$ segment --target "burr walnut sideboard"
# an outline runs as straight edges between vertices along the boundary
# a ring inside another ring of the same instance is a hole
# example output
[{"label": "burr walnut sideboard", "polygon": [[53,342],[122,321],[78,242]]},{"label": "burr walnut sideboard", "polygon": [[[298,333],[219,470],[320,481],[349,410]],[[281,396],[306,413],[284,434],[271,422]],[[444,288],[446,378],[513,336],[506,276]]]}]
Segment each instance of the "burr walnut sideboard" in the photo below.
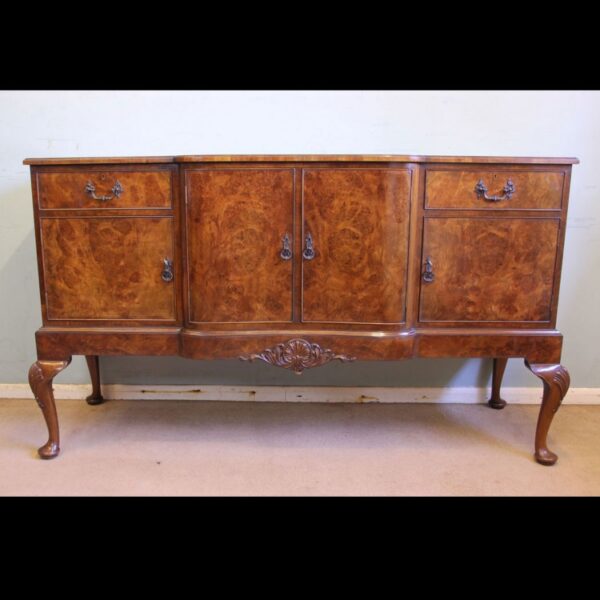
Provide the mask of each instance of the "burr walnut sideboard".
[{"label": "burr walnut sideboard", "polygon": [[91,405],[101,402],[98,356],[106,355],[178,355],[194,359],[235,358],[261,361],[299,373],[337,360],[351,366],[354,360],[399,360],[414,357],[486,357],[494,359],[490,407],[504,408],[499,389],[508,357],[519,357],[543,383],[543,396],[535,438],[535,458],[545,466],[558,459],[545,442],[551,422],[569,387],[569,374],[561,363],[562,334],[555,330],[571,170],[576,158],[461,157],[369,155],[239,156],[25,159],[31,174],[43,325],[36,333],[38,359],[31,367],[28,378],[49,430],[49,441],[38,450],[43,459],[59,453],[59,428],[51,381],[78,354],[86,356],[92,379]]}]

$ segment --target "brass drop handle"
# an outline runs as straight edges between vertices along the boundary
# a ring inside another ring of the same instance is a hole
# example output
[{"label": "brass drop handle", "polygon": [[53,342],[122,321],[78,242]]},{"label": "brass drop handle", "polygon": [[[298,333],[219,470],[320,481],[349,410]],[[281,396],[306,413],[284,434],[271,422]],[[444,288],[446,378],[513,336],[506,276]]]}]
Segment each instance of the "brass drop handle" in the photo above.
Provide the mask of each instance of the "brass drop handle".
[{"label": "brass drop handle", "polygon": [[312,260],[315,256],[315,252],[313,246],[313,241],[310,231],[305,238],[305,247],[302,255],[305,260]]},{"label": "brass drop handle", "polygon": [[422,278],[424,282],[429,283],[433,282],[435,277],[433,270],[433,265],[430,257],[427,257],[425,263],[425,268],[422,274]]},{"label": "brass drop handle", "polygon": [[93,199],[104,202],[120,196],[124,191],[121,183],[117,179],[115,183],[111,189],[112,195],[104,195],[96,196],[96,189],[94,184],[91,180],[87,182],[85,188],[85,192],[89,194]]},{"label": "brass drop handle", "polygon": [[290,260],[292,257],[291,244],[290,239],[288,234],[286,233],[282,240],[283,244],[283,247],[280,253],[281,258],[286,261]]},{"label": "brass drop handle", "polygon": [[163,258],[163,269],[161,275],[162,280],[166,282],[170,282],[174,279],[173,268],[173,261],[167,258]]},{"label": "brass drop handle", "polygon": [[477,195],[488,201],[496,202],[510,199],[516,190],[515,185],[509,177],[506,184],[503,189],[503,196],[497,195],[489,196],[487,195],[488,189],[485,185],[481,178],[475,187],[475,191]]}]

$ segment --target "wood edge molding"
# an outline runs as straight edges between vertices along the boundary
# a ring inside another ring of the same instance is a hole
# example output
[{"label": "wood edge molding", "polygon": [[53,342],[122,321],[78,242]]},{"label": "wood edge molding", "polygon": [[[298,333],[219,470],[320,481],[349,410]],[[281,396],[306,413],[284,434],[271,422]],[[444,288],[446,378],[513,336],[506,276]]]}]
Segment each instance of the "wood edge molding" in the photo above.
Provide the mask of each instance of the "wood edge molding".
[{"label": "wood edge molding", "polygon": [[494,156],[439,156],[397,155],[348,155],[324,154],[322,155],[197,155],[126,157],[65,157],[43,158],[24,158],[23,165],[48,165],[127,164],[176,163],[249,162],[379,162],[446,163],[491,164],[495,163],[571,165],[579,163],[579,159],[574,157],[516,157]]},{"label": "wood edge molding", "polygon": [[233,329],[229,330],[211,329],[194,329],[177,326],[142,326],[76,327],[47,325],[39,328],[35,333],[42,334],[63,334],[80,333],[100,335],[118,333],[160,334],[175,335],[183,334],[198,337],[247,337],[251,335],[257,338],[272,336],[287,336],[291,338],[301,336],[365,337],[386,338],[403,338],[417,336],[488,336],[492,337],[519,336],[562,337],[561,331],[554,329],[524,329],[475,327],[471,328],[453,328],[431,327],[390,330],[362,329],[350,330],[293,328],[285,329]]},{"label": "wood edge molding", "polygon": [[75,165],[98,164],[102,165],[125,164],[141,164],[164,163],[175,163],[174,156],[145,156],[143,157],[64,157],[42,158],[24,158],[23,165]]},{"label": "wood edge molding", "polygon": [[[487,404],[491,387],[416,388],[404,387],[355,387],[313,386],[241,386],[219,385],[150,385],[102,384],[102,390],[105,400],[178,400],[292,402],[345,403]],[[532,405],[540,406],[542,394],[540,386],[532,387],[502,387],[502,394],[509,404]],[[590,388],[570,388],[562,405],[600,405],[600,387]],[[53,384],[54,394],[57,400],[85,400],[90,394],[91,384]],[[34,399],[29,384],[13,383],[0,384],[0,399]]]}]

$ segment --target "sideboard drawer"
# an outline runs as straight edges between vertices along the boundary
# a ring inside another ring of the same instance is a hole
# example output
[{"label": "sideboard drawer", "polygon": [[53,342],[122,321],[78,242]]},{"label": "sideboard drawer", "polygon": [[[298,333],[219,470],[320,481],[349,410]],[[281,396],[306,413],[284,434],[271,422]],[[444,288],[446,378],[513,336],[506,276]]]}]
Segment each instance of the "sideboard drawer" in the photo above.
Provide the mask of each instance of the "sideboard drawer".
[{"label": "sideboard drawer", "polygon": [[39,205],[41,209],[90,209],[105,208],[109,209],[130,208],[172,208],[172,169],[100,170],[79,170],[57,171],[55,170],[37,172],[37,182]]},{"label": "sideboard drawer", "polygon": [[426,173],[425,196],[425,207],[433,209],[498,209],[502,210],[519,209],[561,209],[565,176],[563,171],[507,171],[485,170],[450,170],[428,169]]}]

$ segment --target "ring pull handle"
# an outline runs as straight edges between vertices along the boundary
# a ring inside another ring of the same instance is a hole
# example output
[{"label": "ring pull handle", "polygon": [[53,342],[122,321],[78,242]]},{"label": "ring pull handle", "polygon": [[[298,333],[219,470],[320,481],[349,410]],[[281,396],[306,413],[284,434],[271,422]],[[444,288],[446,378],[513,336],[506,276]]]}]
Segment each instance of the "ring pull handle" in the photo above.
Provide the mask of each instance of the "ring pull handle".
[{"label": "ring pull handle", "polygon": [[433,265],[430,257],[427,257],[425,263],[425,268],[422,274],[422,278],[424,282],[429,283],[433,282],[435,277],[433,270]]},{"label": "ring pull handle", "polygon": [[173,269],[173,261],[167,258],[163,258],[163,269],[161,273],[161,277],[163,281],[167,282],[171,282],[174,278]]},{"label": "ring pull handle", "polygon": [[313,246],[313,240],[310,232],[306,235],[305,242],[305,247],[302,255],[305,260],[312,260],[315,256],[315,252]]},{"label": "ring pull handle", "polygon": [[515,185],[509,177],[506,184],[503,189],[503,195],[497,195],[489,196],[487,195],[488,189],[481,178],[475,187],[475,191],[477,195],[488,201],[496,202],[504,200],[509,200],[516,191]]},{"label": "ring pull handle", "polygon": [[87,182],[85,188],[85,192],[89,194],[93,199],[104,202],[120,196],[124,191],[121,183],[117,179],[115,183],[111,189],[112,195],[104,195],[96,196],[96,189],[94,184],[91,180]]},{"label": "ring pull handle", "polygon": [[286,233],[282,240],[283,244],[283,247],[280,253],[280,257],[286,261],[290,260],[292,257],[291,245],[289,235]]}]

